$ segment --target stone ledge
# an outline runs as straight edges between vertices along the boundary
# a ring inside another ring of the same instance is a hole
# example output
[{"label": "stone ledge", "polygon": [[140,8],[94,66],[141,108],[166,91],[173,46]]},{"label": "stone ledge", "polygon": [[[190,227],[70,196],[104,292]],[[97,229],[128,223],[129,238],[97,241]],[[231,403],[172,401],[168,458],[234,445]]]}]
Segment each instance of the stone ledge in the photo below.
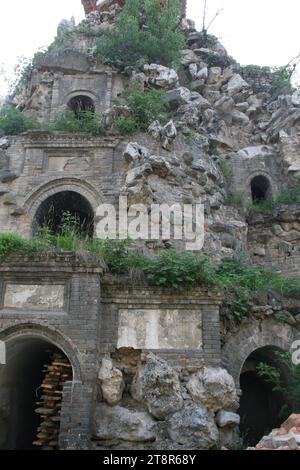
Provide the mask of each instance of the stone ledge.
[{"label": "stone ledge", "polygon": [[48,274],[54,271],[57,272],[73,272],[96,273],[103,274],[104,269],[96,258],[82,259],[82,257],[75,253],[71,252],[61,252],[57,253],[47,252],[49,253],[33,254],[32,256],[16,254],[9,255],[5,260],[0,262],[0,272],[9,272],[7,273],[16,272],[41,272],[43,267],[48,269],[46,271]]},{"label": "stone ledge", "polygon": [[58,131],[49,132],[45,131],[29,131],[21,134],[22,142],[25,148],[60,147],[65,148],[70,147],[83,148],[81,147],[101,148],[105,148],[109,147],[114,148],[121,142],[122,138],[119,136],[97,136],[86,133],[79,133],[77,134]]}]

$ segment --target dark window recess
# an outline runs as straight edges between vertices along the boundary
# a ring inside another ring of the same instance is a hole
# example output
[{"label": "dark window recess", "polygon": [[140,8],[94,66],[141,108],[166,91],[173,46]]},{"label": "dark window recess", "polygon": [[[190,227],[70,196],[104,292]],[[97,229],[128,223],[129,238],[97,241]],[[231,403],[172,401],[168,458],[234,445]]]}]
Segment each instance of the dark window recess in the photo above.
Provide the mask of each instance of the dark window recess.
[{"label": "dark window recess", "polygon": [[238,412],[240,416],[240,429],[241,435],[247,445],[255,446],[263,436],[269,434],[272,429],[279,427],[282,421],[280,418],[280,411],[284,403],[284,399],[281,393],[273,391],[273,386],[258,375],[257,370],[257,365],[261,362],[280,368],[287,381],[288,379],[286,371],[282,370],[282,364],[278,363],[278,359],[275,353],[279,349],[274,347],[269,346],[258,349],[251,354],[245,362],[242,371],[240,378],[240,386],[242,393]]},{"label": "dark window recess", "polygon": [[64,382],[72,380],[72,368],[68,359],[62,351],[47,341],[36,338],[22,337],[7,343],[7,359],[10,367],[0,368],[0,397],[3,404],[0,416],[0,450],[57,450],[59,446],[59,414],[62,401]]},{"label": "dark window recess", "polygon": [[264,176],[257,176],[252,179],[251,183],[251,187],[252,199],[254,203],[257,202],[263,201],[268,199],[272,197],[271,190],[271,186],[269,180]]},{"label": "dark window recess", "polygon": [[86,198],[76,192],[70,191],[62,191],[48,198],[42,202],[36,213],[33,226],[33,232],[36,233],[43,227],[48,227],[51,233],[56,234],[61,233],[68,222],[71,226],[75,226],[80,235],[92,237],[94,230],[94,215],[92,207]]},{"label": "dark window recess", "polygon": [[79,95],[81,96],[76,96],[71,99],[68,104],[69,109],[74,112],[79,119],[83,112],[90,112],[94,113],[95,111],[95,106],[93,101],[90,97],[83,95]]}]

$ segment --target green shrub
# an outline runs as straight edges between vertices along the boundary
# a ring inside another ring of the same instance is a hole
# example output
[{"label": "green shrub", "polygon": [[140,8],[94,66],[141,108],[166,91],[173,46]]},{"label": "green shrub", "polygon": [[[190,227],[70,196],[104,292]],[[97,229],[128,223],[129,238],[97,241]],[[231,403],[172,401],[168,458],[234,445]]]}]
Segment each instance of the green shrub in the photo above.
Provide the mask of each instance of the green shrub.
[{"label": "green shrub", "polygon": [[216,268],[215,275],[217,284],[225,290],[225,298],[227,313],[229,318],[238,323],[250,313],[250,305],[254,292],[271,287],[273,282],[274,276],[272,273],[263,270],[257,266],[248,264],[244,261],[240,259],[224,258]]},{"label": "green shrub", "polygon": [[68,110],[65,112],[56,114],[53,122],[50,127],[50,130],[63,131],[73,133],[81,132],[84,133],[90,133],[96,135],[104,135],[104,128],[103,117],[97,114],[90,111],[82,111],[76,115],[72,110]]},{"label": "green shrub", "polygon": [[19,235],[12,233],[1,233],[0,236],[0,257],[1,259],[7,254],[11,252],[17,252],[22,249],[24,245],[24,241]]},{"label": "green shrub", "polygon": [[276,199],[276,202],[280,204],[285,204],[289,205],[293,204],[298,203],[300,202],[300,177],[295,177],[297,178],[294,178],[289,187],[284,191],[279,194]]},{"label": "green shrub", "polygon": [[0,110],[0,128],[4,133],[6,135],[17,135],[23,132],[33,129],[38,129],[39,125],[37,121],[33,118],[28,117],[19,110],[14,107],[9,105],[4,105]]},{"label": "green shrub", "polygon": [[238,192],[235,193],[231,192],[230,192],[227,199],[228,203],[229,204],[236,207],[242,207],[243,203],[243,197],[242,193]]},{"label": "green shrub", "polygon": [[286,66],[280,67],[274,71],[272,78],[271,89],[271,93],[274,98],[281,94],[292,94],[294,90],[291,81],[292,76],[295,70],[293,66]]},{"label": "green shrub", "polygon": [[123,92],[121,96],[126,102],[128,106],[131,110],[133,115],[133,121],[131,124],[135,123],[136,128],[142,131],[146,131],[151,123],[155,120],[165,122],[167,118],[167,105],[164,99],[165,93],[160,90],[156,90],[142,91],[140,83],[134,83],[131,87],[130,91]]},{"label": "green shrub", "polygon": [[193,287],[200,284],[212,285],[213,283],[212,271],[208,263],[207,259],[188,252],[179,252],[173,249],[169,249],[167,250],[163,250],[153,256],[144,257],[142,268],[145,273],[150,285],[165,287],[176,289],[181,286],[189,287]]},{"label": "green shrub", "polygon": [[101,256],[110,271],[115,274],[125,274],[129,271],[132,266],[132,261],[130,251],[130,246],[132,245],[132,241],[128,239],[122,240],[99,239],[95,239],[90,241],[87,246],[91,252]]},{"label": "green shrub", "polygon": [[69,213],[65,213],[57,234],[52,234],[47,227],[41,229],[39,235],[28,241],[15,234],[7,233],[0,234],[0,259],[13,252],[27,254],[52,251],[67,251],[88,252],[93,254],[105,263],[110,272],[117,275],[128,275],[132,278],[131,273],[136,272],[142,273],[150,285],[173,289],[177,289],[181,287],[190,288],[202,285],[219,288],[225,295],[225,302],[224,306],[227,318],[234,323],[238,323],[248,316],[251,310],[251,305],[258,291],[271,290],[279,292],[284,296],[300,298],[300,286],[299,277],[280,278],[276,273],[263,270],[261,267],[249,264],[244,259],[224,259],[215,266],[211,265],[205,257],[186,251],[178,251],[174,248],[159,250],[151,254],[140,254],[135,248],[131,240],[90,239],[87,235],[81,232],[78,221]]},{"label": "green shrub", "polygon": [[231,169],[229,164],[227,160],[223,158],[219,158],[221,159],[218,159],[217,163],[221,170],[223,174],[226,179],[229,179],[231,175]]},{"label": "green shrub", "polygon": [[130,134],[134,133],[137,129],[136,121],[132,118],[119,118],[113,121],[113,127],[117,130],[122,134]]},{"label": "green shrub", "polygon": [[0,233],[0,260],[2,260],[9,254],[14,253],[18,253],[26,255],[47,250],[49,246],[48,243],[45,243],[45,240],[38,238],[34,238],[30,240],[25,240],[17,234],[7,232],[9,233]]},{"label": "green shrub", "polygon": [[269,74],[271,72],[271,68],[267,66],[263,67],[256,65],[251,64],[244,66],[242,70],[244,76],[244,74],[251,78],[258,78],[265,74]]},{"label": "green shrub", "polygon": [[112,30],[105,32],[98,42],[97,52],[108,62],[122,68],[138,63],[142,58],[144,61],[160,63],[164,65],[171,65],[180,61],[180,50],[184,47],[185,41],[184,36],[178,29],[178,25],[181,14],[180,4],[179,0],[169,0],[166,7],[162,8],[160,0],[127,0],[125,6],[117,18],[115,26]]},{"label": "green shrub", "polygon": [[264,214],[272,213],[275,208],[276,208],[277,202],[277,201],[271,198],[269,198],[269,199],[257,201],[249,205],[249,209],[254,212],[261,213],[266,213]]}]

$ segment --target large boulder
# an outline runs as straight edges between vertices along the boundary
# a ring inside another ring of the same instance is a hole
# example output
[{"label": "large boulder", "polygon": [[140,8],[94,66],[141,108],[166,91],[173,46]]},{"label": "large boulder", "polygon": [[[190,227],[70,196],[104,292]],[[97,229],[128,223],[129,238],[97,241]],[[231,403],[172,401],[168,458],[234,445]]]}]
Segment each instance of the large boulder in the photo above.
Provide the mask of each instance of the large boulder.
[{"label": "large boulder", "polygon": [[178,87],[178,88],[171,90],[166,93],[166,100],[170,105],[171,107],[176,108],[181,105],[189,103],[191,99],[191,91],[188,89],[184,87]]},{"label": "large boulder", "polygon": [[171,166],[170,165],[163,156],[161,156],[151,155],[148,160],[152,168],[154,174],[158,175],[162,178],[164,178],[169,174],[171,170]]},{"label": "large boulder", "polygon": [[121,401],[125,385],[122,372],[118,369],[114,367],[111,359],[103,358],[101,367],[98,374],[98,378],[100,382],[101,389],[104,400],[110,405],[115,405]]},{"label": "large boulder", "polygon": [[156,437],[156,423],[147,413],[138,411],[133,411],[120,406],[111,407],[105,404],[98,404],[94,413],[93,431],[94,437],[103,440],[110,440],[119,439],[124,441],[139,442],[145,442],[154,441]]},{"label": "large boulder", "polygon": [[199,57],[190,49],[185,49],[181,51],[181,64],[184,66],[189,66],[190,64],[199,62]]},{"label": "large boulder", "polygon": [[180,382],[177,373],[162,359],[156,356],[152,353],[148,353],[143,358],[144,363],[140,365],[134,378],[131,388],[131,394],[134,399],[138,401],[146,404],[149,411],[156,419],[163,420],[183,407],[183,399],[180,392]]},{"label": "large boulder", "polygon": [[238,93],[242,90],[246,88],[249,88],[249,84],[238,74],[234,74],[227,84],[227,91],[230,96],[232,96]]},{"label": "large boulder", "polygon": [[134,184],[140,179],[144,177],[145,177],[153,172],[151,165],[149,163],[145,163],[143,164],[138,166],[134,168],[133,168],[127,172],[126,181],[126,186],[130,186]]},{"label": "large boulder", "polygon": [[176,138],[177,134],[177,130],[172,119],[166,125],[162,127],[161,133],[162,143],[162,147],[168,151],[174,139]]},{"label": "large boulder", "polygon": [[144,67],[144,71],[150,84],[152,84],[166,89],[171,88],[177,86],[179,82],[179,78],[176,71],[173,69],[156,64],[146,64]]},{"label": "large boulder", "polygon": [[174,414],[172,416],[168,421],[168,433],[173,442],[190,447],[195,447],[198,449],[208,449],[217,444],[219,437],[219,433],[214,420],[214,415],[212,412],[208,411],[206,407],[197,405],[193,402],[187,401],[182,409]]},{"label": "large boulder", "polygon": [[176,138],[177,134],[177,129],[172,119],[163,126],[157,120],[152,122],[148,128],[148,133],[151,135],[156,139],[160,139],[162,144],[162,147],[167,150],[169,150],[172,143],[175,138]]},{"label": "large boulder", "polygon": [[215,102],[213,107],[222,114],[229,114],[231,115],[235,106],[235,103],[233,99],[232,98],[225,95],[223,95],[220,99]]},{"label": "large boulder", "polygon": [[236,410],[239,406],[237,393],[234,381],[231,375],[226,370],[219,367],[217,368],[209,367],[205,367],[193,375],[192,375],[187,384],[187,389],[195,402],[206,406],[211,410],[215,412],[221,409]]},{"label": "large boulder", "polygon": [[145,159],[149,154],[149,152],[147,148],[142,146],[135,142],[132,142],[128,143],[124,152],[123,157],[126,162],[130,164],[134,164],[143,163]]}]

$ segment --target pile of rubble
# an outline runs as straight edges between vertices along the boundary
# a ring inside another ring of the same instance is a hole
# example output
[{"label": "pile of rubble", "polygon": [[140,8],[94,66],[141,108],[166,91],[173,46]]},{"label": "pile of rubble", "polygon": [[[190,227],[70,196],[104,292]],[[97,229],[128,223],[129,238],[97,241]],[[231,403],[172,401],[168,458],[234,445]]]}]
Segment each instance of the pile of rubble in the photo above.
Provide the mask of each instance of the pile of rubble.
[{"label": "pile of rubble", "polygon": [[283,423],[279,429],[275,429],[268,435],[263,437],[260,441],[256,446],[252,448],[248,448],[248,450],[300,450],[300,414],[291,414],[289,418]]}]

